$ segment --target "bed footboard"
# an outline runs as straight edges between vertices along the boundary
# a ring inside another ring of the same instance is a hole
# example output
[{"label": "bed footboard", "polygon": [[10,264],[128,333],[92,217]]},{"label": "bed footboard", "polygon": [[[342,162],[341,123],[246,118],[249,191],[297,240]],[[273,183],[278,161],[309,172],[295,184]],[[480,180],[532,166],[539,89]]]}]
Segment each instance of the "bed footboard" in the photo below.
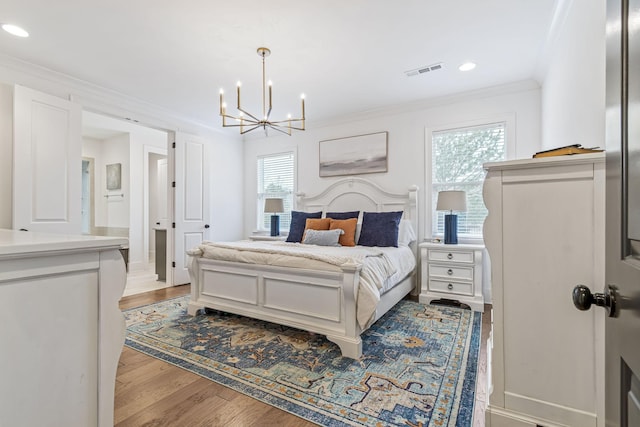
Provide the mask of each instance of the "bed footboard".
[{"label": "bed footboard", "polygon": [[341,265],[342,272],[310,270],[230,262],[207,259],[196,256],[189,256],[189,273],[191,277],[191,297],[188,307],[188,314],[195,315],[201,308],[210,308],[285,325],[324,335],[339,346],[343,356],[358,359],[362,353],[361,330],[356,319],[356,298],[359,279],[360,266],[353,264]]}]

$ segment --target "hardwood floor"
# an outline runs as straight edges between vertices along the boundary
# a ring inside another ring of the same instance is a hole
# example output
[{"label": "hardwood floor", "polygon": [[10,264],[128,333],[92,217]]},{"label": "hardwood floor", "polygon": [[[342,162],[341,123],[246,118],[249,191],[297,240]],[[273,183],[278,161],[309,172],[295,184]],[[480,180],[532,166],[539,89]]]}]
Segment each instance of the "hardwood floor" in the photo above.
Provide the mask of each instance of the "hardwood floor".
[{"label": "hardwood floor", "polygon": [[[261,402],[182,369],[134,350],[124,347],[119,363],[116,379],[114,425],[120,427],[166,426],[177,427],[185,426],[194,427],[198,426],[261,427],[275,426],[290,427],[309,427],[315,424]],[[189,293],[189,284],[125,297],[120,302],[120,309],[131,308],[187,294]],[[483,320],[483,331],[478,383],[486,385],[486,345],[490,323],[487,308]],[[487,398],[486,390],[478,390],[474,426],[484,426],[484,409]]]}]

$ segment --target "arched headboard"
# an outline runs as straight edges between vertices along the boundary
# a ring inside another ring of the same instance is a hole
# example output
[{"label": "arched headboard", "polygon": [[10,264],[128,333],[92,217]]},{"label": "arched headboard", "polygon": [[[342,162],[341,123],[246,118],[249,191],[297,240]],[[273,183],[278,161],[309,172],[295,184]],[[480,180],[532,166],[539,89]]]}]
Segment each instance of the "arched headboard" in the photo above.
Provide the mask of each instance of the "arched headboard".
[{"label": "arched headboard", "polygon": [[[404,211],[403,218],[410,220],[416,236],[420,236],[418,225],[418,205],[417,200],[418,186],[411,185],[405,193],[394,193],[385,190],[375,183],[364,178],[350,177],[332,182],[327,188],[318,194],[309,196],[303,192],[297,193],[297,210],[309,212],[322,211],[323,213],[345,211],[377,212],[394,211]],[[417,245],[414,241],[412,248],[416,250]]]}]

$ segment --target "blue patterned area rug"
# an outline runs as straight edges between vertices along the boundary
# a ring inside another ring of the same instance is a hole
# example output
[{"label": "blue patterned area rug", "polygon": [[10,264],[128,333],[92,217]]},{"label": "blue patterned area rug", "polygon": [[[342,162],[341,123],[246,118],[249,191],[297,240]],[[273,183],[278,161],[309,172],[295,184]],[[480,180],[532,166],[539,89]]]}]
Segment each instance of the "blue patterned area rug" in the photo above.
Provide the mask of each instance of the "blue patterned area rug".
[{"label": "blue patterned area rug", "polygon": [[481,313],[445,306],[430,306],[404,300],[400,302],[363,334],[364,356],[358,361],[341,357],[339,348],[322,336],[295,329],[244,317],[216,312],[192,317],[185,313],[189,296],[185,296],[125,311],[127,326],[127,346],[195,373],[317,424],[328,426],[471,426],[472,422],[481,328]]}]

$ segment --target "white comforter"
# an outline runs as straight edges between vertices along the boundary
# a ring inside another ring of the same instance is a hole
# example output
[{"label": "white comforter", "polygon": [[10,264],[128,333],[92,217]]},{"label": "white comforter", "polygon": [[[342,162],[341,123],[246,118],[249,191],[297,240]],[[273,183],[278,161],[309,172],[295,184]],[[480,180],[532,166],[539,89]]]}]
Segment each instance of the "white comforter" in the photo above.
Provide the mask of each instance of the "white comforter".
[{"label": "white comforter", "polygon": [[374,318],[375,310],[381,295],[403,278],[415,267],[415,259],[411,250],[407,248],[347,247],[330,247],[293,243],[266,241],[242,241],[238,242],[204,242],[188,252],[190,255],[228,261],[336,271],[341,271],[340,265],[360,265],[360,281],[357,296],[356,306],[357,320],[363,330],[370,326]]}]

